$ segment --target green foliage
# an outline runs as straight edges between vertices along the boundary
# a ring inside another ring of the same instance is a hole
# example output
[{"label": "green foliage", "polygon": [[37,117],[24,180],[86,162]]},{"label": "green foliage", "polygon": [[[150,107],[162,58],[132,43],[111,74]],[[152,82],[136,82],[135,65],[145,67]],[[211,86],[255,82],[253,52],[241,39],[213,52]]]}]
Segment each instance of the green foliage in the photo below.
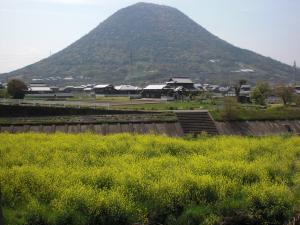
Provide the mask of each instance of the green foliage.
[{"label": "green foliage", "polygon": [[275,88],[275,92],[279,98],[280,97],[282,100],[284,105],[287,105],[292,103],[294,95],[294,88],[289,86],[281,85],[283,86],[278,86]]},{"label": "green foliage", "polygon": [[253,102],[259,105],[264,105],[267,103],[265,102],[269,95],[270,95],[271,89],[268,83],[264,82],[260,82],[262,83],[258,83],[255,88],[252,92],[251,94],[251,98]]},{"label": "green foliage", "polygon": [[236,99],[230,97],[226,97],[225,99],[224,97],[224,105],[223,109],[220,114],[220,115],[222,119],[227,121],[228,120],[233,120],[237,117],[238,109],[238,104],[236,100]]},{"label": "green foliage", "polygon": [[300,137],[276,137],[254,138],[230,137],[201,137],[197,139],[188,140],[151,135],[137,136],[126,134],[103,136],[88,134],[73,135],[61,134],[0,134],[0,182],[3,199],[4,214],[8,225],[40,224],[47,225],[109,225],[119,224],[130,225],[135,223],[144,224],[162,223],[167,225],[196,224],[217,224],[229,217],[233,221],[257,221],[261,224],[281,224],[292,216],[300,194],[292,187],[300,187],[299,179],[294,179],[295,168],[294,163],[300,153]]},{"label": "green foliage", "polygon": [[0,98],[8,98],[9,96],[6,89],[0,89]]},{"label": "green foliage", "polygon": [[234,86],[235,94],[237,98],[237,101],[240,102],[241,102],[240,94],[241,88],[241,86],[246,84],[247,82],[246,80],[242,79],[238,81]]},{"label": "green foliage", "polygon": [[17,79],[13,79],[9,81],[7,85],[7,92],[12,98],[17,99],[23,99],[25,95],[26,90],[27,92],[27,87],[25,83],[21,80]]},{"label": "green foliage", "polygon": [[300,106],[300,95],[298,94],[296,95],[294,95],[294,101],[296,105],[296,106]]}]

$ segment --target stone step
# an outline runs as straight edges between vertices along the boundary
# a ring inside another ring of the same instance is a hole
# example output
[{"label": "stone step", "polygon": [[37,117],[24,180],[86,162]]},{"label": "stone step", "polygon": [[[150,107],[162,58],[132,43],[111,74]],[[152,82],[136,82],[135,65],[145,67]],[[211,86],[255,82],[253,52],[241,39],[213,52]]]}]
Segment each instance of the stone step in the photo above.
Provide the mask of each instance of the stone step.
[{"label": "stone step", "polygon": [[198,132],[207,131],[217,132],[217,130],[215,129],[205,129],[203,128],[201,129],[202,128],[198,129],[200,128],[194,129],[184,129],[183,127],[183,131],[197,132],[198,130]]},{"label": "stone step", "polygon": [[[180,120],[183,122],[185,123],[183,124],[199,125],[194,123],[197,121],[186,121],[182,120],[184,121]],[[202,126],[203,124],[206,125],[210,125],[211,123],[211,121],[201,121]]]},{"label": "stone step", "polygon": [[200,121],[198,120],[203,121],[211,121],[211,119],[209,118],[185,118],[187,117],[183,118],[178,117],[178,119],[181,119],[183,121],[194,121],[195,120]]},{"label": "stone step", "polygon": [[192,129],[190,130],[195,129],[212,129],[216,130],[216,128],[211,126],[182,126],[183,129]]},{"label": "stone step", "polygon": [[205,132],[211,135],[215,135],[219,134],[219,133],[215,124],[213,120],[208,112],[177,112],[176,114],[179,122],[181,125],[184,134],[200,134],[204,132]]}]

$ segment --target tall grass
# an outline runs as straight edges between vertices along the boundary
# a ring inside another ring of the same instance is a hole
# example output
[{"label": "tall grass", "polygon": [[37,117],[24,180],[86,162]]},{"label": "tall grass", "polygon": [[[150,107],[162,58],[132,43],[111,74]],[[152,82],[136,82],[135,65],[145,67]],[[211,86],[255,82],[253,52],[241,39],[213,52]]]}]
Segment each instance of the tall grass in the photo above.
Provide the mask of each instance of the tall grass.
[{"label": "tall grass", "polygon": [[151,135],[137,136],[126,134],[107,136],[101,136],[89,134],[72,135],[60,134],[0,134],[0,181],[4,214],[8,224],[79,225],[150,224],[159,223],[168,225],[183,224],[217,224],[225,220],[249,221],[261,224],[281,224],[292,216],[296,208],[299,196],[294,192],[295,186],[295,162],[300,153],[300,137],[274,137],[256,138],[226,137],[202,138],[191,141]]}]

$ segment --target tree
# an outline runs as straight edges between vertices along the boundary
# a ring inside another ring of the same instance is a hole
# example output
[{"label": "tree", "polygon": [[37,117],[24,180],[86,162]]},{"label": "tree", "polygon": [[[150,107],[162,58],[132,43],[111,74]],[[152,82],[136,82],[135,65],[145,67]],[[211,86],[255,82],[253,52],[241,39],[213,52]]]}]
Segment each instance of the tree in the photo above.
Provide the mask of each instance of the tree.
[{"label": "tree", "polygon": [[300,106],[300,95],[295,95],[294,97],[294,101],[296,105],[296,106]]},{"label": "tree", "polygon": [[25,95],[25,93],[28,89],[26,83],[25,85],[24,81],[17,79],[13,79],[9,81],[7,87],[7,91],[10,96],[15,99],[23,99]]},{"label": "tree", "polygon": [[281,86],[277,86],[275,89],[275,94],[276,92],[277,96],[281,98],[285,106],[291,103],[292,103],[294,95],[294,91],[293,87],[282,85]]},{"label": "tree", "polygon": [[237,118],[238,114],[238,104],[236,99],[231,97],[225,97],[224,100],[224,107],[220,114],[222,119],[227,120],[233,120]]},{"label": "tree", "polygon": [[9,97],[6,89],[0,89],[0,98],[8,98]]},{"label": "tree", "polygon": [[238,82],[234,87],[235,92],[236,96],[238,102],[241,102],[240,94],[241,88],[241,86],[246,84],[247,82],[248,81],[241,79],[243,80],[239,80]]},{"label": "tree", "polygon": [[252,101],[253,101],[257,104],[261,105],[265,105],[266,104],[266,100],[270,94],[271,93],[271,89],[268,83],[264,82],[260,82],[262,83],[258,83],[253,91],[252,90],[251,97]]},{"label": "tree", "polygon": [[200,93],[199,92],[198,96],[197,96],[200,101],[208,100],[212,100],[213,96],[213,94],[212,93],[207,91],[204,91]]}]

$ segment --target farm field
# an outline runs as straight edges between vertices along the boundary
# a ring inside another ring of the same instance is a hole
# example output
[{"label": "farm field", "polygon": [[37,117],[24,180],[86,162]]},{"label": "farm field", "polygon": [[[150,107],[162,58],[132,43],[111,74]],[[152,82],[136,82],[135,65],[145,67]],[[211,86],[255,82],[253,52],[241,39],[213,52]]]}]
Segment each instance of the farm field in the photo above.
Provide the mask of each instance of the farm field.
[{"label": "farm field", "polygon": [[81,98],[77,98],[63,99],[57,100],[35,99],[26,99],[22,100],[10,99],[1,99],[0,97],[0,103],[3,104],[13,104],[30,105],[43,106],[66,107],[70,107],[95,108],[102,108],[106,109],[113,106],[119,106],[126,105],[141,105],[161,103],[163,101],[157,100],[158,101],[148,100],[130,100],[129,98],[121,97],[107,97],[87,98]]},{"label": "farm field", "polygon": [[209,103],[205,103],[198,101],[182,101],[184,102],[178,101],[171,102],[161,102],[144,104],[141,101],[140,104],[136,104],[118,105],[112,106],[112,108],[117,109],[136,110],[191,110],[208,109],[213,110],[211,109],[216,109],[216,105],[214,104]]},{"label": "farm field", "polygon": [[201,137],[191,140],[150,135],[132,135],[126,134],[106,136],[87,134],[74,135],[58,134],[5,134],[0,134],[0,179],[4,217],[8,225],[40,224],[45,225],[107,225],[148,224],[181,225],[218,224],[225,221],[237,224],[282,224],[290,219],[299,209],[300,187],[299,172],[300,138],[287,136],[279,137],[249,138],[239,137]]}]

